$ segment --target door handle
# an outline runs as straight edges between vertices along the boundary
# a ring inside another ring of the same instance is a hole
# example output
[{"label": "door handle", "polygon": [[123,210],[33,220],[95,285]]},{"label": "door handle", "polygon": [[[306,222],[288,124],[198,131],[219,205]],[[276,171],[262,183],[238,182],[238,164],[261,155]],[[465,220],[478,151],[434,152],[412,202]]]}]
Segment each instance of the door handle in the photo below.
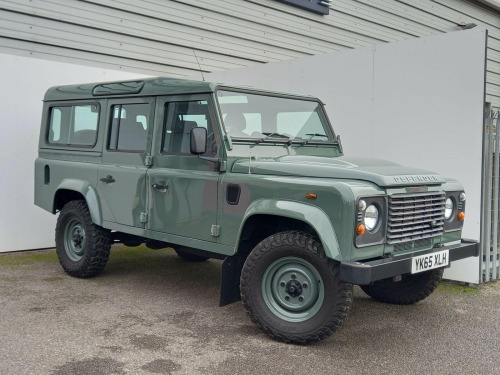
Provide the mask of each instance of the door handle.
[{"label": "door handle", "polygon": [[158,183],[153,184],[152,187],[158,190],[162,191],[166,191],[168,189],[168,185],[166,185],[166,183],[162,181],[159,182],[161,183],[156,184]]},{"label": "door handle", "polygon": [[109,184],[115,182],[115,179],[110,175],[106,176],[108,177],[102,178],[101,177],[100,181],[105,182],[107,184]]}]

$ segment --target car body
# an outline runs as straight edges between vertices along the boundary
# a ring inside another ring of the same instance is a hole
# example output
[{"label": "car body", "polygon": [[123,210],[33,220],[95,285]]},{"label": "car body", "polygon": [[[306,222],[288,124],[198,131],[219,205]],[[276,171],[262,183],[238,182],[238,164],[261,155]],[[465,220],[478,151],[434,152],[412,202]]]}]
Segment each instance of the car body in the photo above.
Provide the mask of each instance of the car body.
[{"label": "car body", "polygon": [[[332,297],[332,307],[338,302],[348,310],[352,301],[351,284],[366,285],[367,294],[384,302],[405,303],[401,300],[388,301],[378,295],[380,282],[398,283],[416,275],[431,275],[432,286],[423,288],[430,294],[443,268],[456,260],[478,255],[477,242],[463,240],[461,233],[465,216],[465,193],[460,183],[429,171],[401,166],[393,162],[344,156],[340,139],[335,133],[318,98],[212,83],[158,77],[137,81],[98,83],[53,87],[45,94],[39,145],[39,156],[35,163],[35,204],[54,214],[75,202],[56,230],[60,260],[65,270],[74,276],[93,276],[104,268],[108,256],[96,266],[89,268],[93,244],[105,252],[112,242],[120,241],[131,246],[143,243],[152,248],[173,247],[184,259],[197,260],[215,258],[224,259],[221,299],[221,306],[239,300],[241,294],[247,310],[267,334],[284,341],[309,342],[324,338],[337,327],[331,324],[325,334],[318,333],[328,319],[312,323],[324,309],[318,301],[330,298],[323,264],[328,264],[343,296],[340,302]],[[314,282],[326,285],[313,291],[302,288]],[[258,252],[269,258],[259,270]],[[266,321],[266,305],[275,315]],[[289,327],[279,329],[281,321],[289,322]],[[302,257],[304,250],[315,254]],[[422,299],[414,297],[409,303]]]}]

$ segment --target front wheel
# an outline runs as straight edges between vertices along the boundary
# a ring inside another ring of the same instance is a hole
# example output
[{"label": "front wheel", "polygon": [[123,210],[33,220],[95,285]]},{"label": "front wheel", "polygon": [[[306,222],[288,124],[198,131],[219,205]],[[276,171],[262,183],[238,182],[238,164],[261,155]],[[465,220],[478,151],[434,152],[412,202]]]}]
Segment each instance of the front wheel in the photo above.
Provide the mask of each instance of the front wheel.
[{"label": "front wheel", "polygon": [[264,332],[272,338],[280,341],[305,344],[322,340],[334,332],[341,324],[347,315],[352,303],[352,285],[341,281],[339,275],[339,263],[326,257],[321,243],[307,233],[295,231],[277,233],[267,238],[257,245],[249,255],[242,270],[240,285],[242,299],[247,312],[254,323]]},{"label": "front wheel", "polygon": [[110,232],[92,222],[88,208],[84,200],[75,200],[68,203],[64,206],[59,215],[56,226],[56,250],[61,265],[66,273],[74,277],[84,278],[94,276],[102,272],[109,258],[111,242]]},{"label": "front wheel", "polygon": [[377,301],[386,303],[404,305],[413,304],[422,300],[429,296],[437,287],[443,275],[443,269],[436,269],[416,274],[405,274],[400,281],[393,281],[393,278],[380,280],[368,285],[360,285],[361,289],[368,295]]}]

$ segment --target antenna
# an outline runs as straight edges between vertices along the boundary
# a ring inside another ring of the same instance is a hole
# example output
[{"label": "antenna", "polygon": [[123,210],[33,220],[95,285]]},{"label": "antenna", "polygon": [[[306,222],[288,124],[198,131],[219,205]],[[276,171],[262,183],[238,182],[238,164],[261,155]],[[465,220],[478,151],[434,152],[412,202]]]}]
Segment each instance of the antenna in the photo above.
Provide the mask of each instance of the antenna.
[{"label": "antenna", "polygon": [[200,72],[202,77],[202,80],[205,81],[205,80],[202,69],[201,70],[201,66],[197,57],[196,53],[194,49],[192,49],[196,60],[199,67]]}]

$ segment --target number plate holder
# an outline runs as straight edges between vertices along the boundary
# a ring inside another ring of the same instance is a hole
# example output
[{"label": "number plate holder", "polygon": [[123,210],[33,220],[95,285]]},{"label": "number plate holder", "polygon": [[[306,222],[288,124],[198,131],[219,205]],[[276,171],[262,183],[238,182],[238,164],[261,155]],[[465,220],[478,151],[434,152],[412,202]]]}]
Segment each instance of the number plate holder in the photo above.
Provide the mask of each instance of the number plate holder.
[{"label": "number plate holder", "polygon": [[449,250],[443,250],[436,252],[432,253],[413,257],[412,260],[411,273],[413,274],[422,272],[438,268],[445,267],[449,265]]}]

